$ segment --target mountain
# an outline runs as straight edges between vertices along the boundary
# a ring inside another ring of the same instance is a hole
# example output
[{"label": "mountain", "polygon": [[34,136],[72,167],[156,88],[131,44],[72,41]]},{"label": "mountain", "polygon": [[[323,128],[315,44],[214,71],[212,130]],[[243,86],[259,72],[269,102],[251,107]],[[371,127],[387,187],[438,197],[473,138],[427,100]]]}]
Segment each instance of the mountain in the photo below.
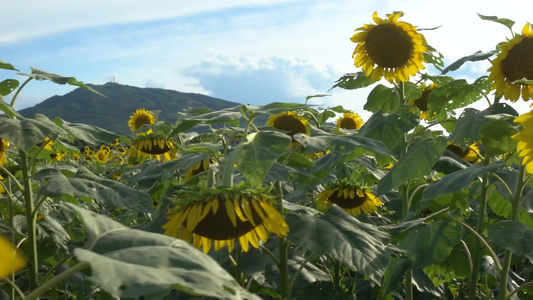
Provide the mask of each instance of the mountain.
[{"label": "mountain", "polygon": [[96,94],[84,88],[78,88],[62,96],[53,96],[30,108],[23,109],[18,112],[23,116],[28,117],[38,113],[44,114],[51,119],[58,117],[69,122],[93,125],[121,134],[129,134],[130,130],[127,124],[131,115],[139,108],[150,110],[159,111],[158,120],[164,120],[174,124],[178,118],[178,113],[189,107],[201,107],[213,110],[218,110],[239,105],[239,103],[224,100],[195,93],[183,93],[178,91],[155,88],[142,88],[109,82],[103,85],[87,85],[107,97]]}]

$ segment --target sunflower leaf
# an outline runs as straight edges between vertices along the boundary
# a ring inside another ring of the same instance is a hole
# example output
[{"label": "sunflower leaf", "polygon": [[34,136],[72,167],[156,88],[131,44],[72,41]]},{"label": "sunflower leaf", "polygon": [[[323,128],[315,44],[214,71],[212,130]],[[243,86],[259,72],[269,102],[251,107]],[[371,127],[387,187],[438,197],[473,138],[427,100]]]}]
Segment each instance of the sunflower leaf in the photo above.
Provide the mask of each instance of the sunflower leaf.
[{"label": "sunflower leaf", "polygon": [[[434,48],[429,45],[425,45],[428,50],[428,52],[424,52],[423,54],[424,58],[427,62],[428,63],[433,65],[437,70],[442,71],[442,70],[444,66],[444,56]],[[426,74],[422,74],[423,77]]]},{"label": "sunflower leaf", "polygon": [[328,91],[338,87],[349,90],[353,90],[366,87],[375,83],[377,81],[374,81],[368,77],[364,75],[364,72],[358,72],[356,73],[348,73],[339,78],[336,82]]},{"label": "sunflower leaf", "polygon": [[288,238],[297,245],[310,250],[316,255],[328,255],[341,262],[345,265],[365,275],[378,282],[383,275],[390,258],[392,250],[387,246],[389,235],[373,225],[364,223],[350,216],[337,206],[333,206],[329,211],[320,218],[317,218],[305,210],[292,211],[286,215],[286,221],[291,229]]},{"label": "sunflower leaf", "polygon": [[6,115],[0,115],[0,136],[4,138],[26,152],[32,147],[56,133],[63,134],[67,133],[60,127],[55,124],[42,114],[36,114],[30,118],[26,118],[14,119],[10,116]]},{"label": "sunflower leaf", "polygon": [[181,240],[159,234],[127,228],[121,224],[106,217],[72,205],[67,205],[79,214],[85,224],[90,238],[88,249],[79,248],[74,250],[77,259],[90,264],[92,271],[91,280],[109,292],[124,298],[134,298],[172,288],[194,295],[200,295],[223,299],[260,299],[244,289],[214,260]]},{"label": "sunflower leaf", "polygon": [[515,23],[514,21],[506,18],[499,18],[496,16],[488,16],[482,15],[478,13],[478,16],[483,20],[485,20],[494,22],[502,24],[508,28],[512,31],[512,27]]},{"label": "sunflower leaf", "polygon": [[27,76],[40,81],[47,80],[51,81],[57,84],[63,85],[66,84],[81,87],[86,89],[101,96],[106,97],[106,96],[100,93],[89,86],[86,85],[82,82],[77,80],[73,77],[67,77],[51,73],[31,67],[32,73],[19,73],[19,75]]},{"label": "sunflower leaf", "polygon": [[443,75],[451,71],[454,71],[460,68],[464,63],[469,62],[473,62],[487,59],[492,56],[498,51],[494,50],[492,51],[486,52],[484,53],[480,51],[478,51],[471,55],[465,56],[456,61],[441,71],[441,75]]},{"label": "sunflower leaf", "polygon": [[0,95],[4,96],[8,95],[12,92],[19,86],[19,81],[17,80],[11,79],[7,79],[1,82],[0,83]]},{"label": "sunflower leaf", "polygon": [[71,136],[93,145],[102,143],[107,144],[112,142],[116,139],[120,137],[119,135],[98,127],[90,125],[78,123],[71,123],[57,117],[54,119],[54,123],[63,128]]},{"label": "sunflower leaf", "polygon": [[379,112],[373,114],[370,118],[361,128],[359,132],[360,136],[377,140],[382,141],[389,149],[394,150],[400,143],[403,138],[403,134],[414,128],[418,125],[418,120],[410,118],[402,118],[396,113],[390,114]]},{"label": "sunflower leaf", "polygon": [[80,165],[78,171],[74,177],[70,178],[59,171],[54,169],[45,169],[38,172],[33,176],[37,179],[41,178],[46,180],[46,185],[42,186],[40,190],[41,194],[51,197],[60,197],[65,194],[80,198],[86,197],[94,199],[104,204],[146,213],[152,212],[152,200],[148,194],[129,187],[117,181],[102,178],[94,174],[85,167]]},{"label": "sunflower leaf", "polygon": [[19,70],[15,68],[12,64],[4,62],[1,59],[0,62],[0,69],[12,70],[19,71]]},{"label": "sunflower leaf", "polygon": [[511,82],[514,84],[518,84],[527,85],[533,86],[533,80],[528,80],[528,79],[524,77],[524,78]]},{"label": "sunflower leaf", "polygon": [[431,169],[443,154],[447,143],[446,138],[440,136],[433,140],[423,140],[411,146],[405,155],[401,157],[398,161],[380,181],[378,185],[378,195],[382,195],[408,181],[424,175]]},{"label": "sunflower leaf", "polygon": [[498,119],[496,120],[492,120],[488,122],[483,124],[480,129],[480,133],[481,141],[485,148],[485,156],[493,156],[501,154],[506,153],[515,148],[518,142],[510,137],[517,133],[517,129],[506,121],[502,119]]},{"label": "sunflower leaf", "polygon": [[497,246],[510,251],[514,254],[520,256],[522,255],[533,256],[533,228],[530,228],[519,222],[507,221],[501,221],[495,224],[488,229],[488,233],[493,243]]},{"label": "sunflower leaf", "polygon": [[422,195],[422,201],[426,201],[434,199],[442,195],[455,192],[467,187],[477,178],[486,174],[491,173],[501,167],[502,163],[495,163],[482,167],[480,163],[472,166],[449,174],[437,181],[432,183],[426,187]]},{"label": "sunflower leaf", "polygon": [[467,106],[475,102],[483,97],[483,92],[487,93],[490,88],[490,83],[487,77],[485,76],[476,80],[473,84],[468,84],[467,80],[461,79],[450,82],[438,87],[432,91],[428,98],[428,114],[431,115],[442,114],[442,113]]},{"label": "sunflower leaf", "polygon": [[373,90],[368,95],[366,104],[364,105],[364,109],[373,112],[382,111],[388,113],[392,112],[400,105],[397,94],[394,89],[387,87],[380,84],[375,86]]},{"label": "sunflower leaf", "polygon": [[22,117],[12,106],[8,104],[2,99],[0,99],[0,110],[7,114],[8,115],[14,117],[22,118]]}]

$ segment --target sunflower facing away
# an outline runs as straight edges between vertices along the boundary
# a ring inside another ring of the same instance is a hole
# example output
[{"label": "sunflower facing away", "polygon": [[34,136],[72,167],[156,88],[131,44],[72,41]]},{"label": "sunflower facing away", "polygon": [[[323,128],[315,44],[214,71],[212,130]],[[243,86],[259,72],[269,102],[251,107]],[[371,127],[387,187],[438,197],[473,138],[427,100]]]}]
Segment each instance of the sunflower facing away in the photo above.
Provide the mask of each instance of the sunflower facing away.
[{"label": "sunflower facing away", "polygon": [[300,133],[308,135],[310,134],[308,131],[309,122],[304,118],[300,116],[293,112],[289,111],[290,112],[283,112],[279,114],[271,115],[265,125],[271,126],[279,130],[286,131],[288,135],[292,138],[295,134]]},{"label": "sunflower facing away", "polygon": [[512,136],[512,139],[518,140],[517,151],[519,152],[519,156],[523,158],[522,164],[526,166],[527,173],[533,174],[533,110],[528,113],[521,115],[514,120],[514,122],[520,124],[523,128],[520,132]]},{"label": "sunflower facing away", "polygon": [[380,19],[375,11],[372,17],[375,24],[364,24],[364,26],[356,29],[356,33],[349,39],[353,42],[357,44],[352,56],[356,67],[362,67],[365,75],[376,81],[380,80],[383,76],[390,82],[404,82],[409,81],[409,77],[417,74],[421,69],[425,69],[424,62],[426,62],[423,53],[428,51],[425,45],[426,41],[424,36],[416,31],[417,29],[412,24],[397,20],[404,14],[400,12],[389,15],[386,19]]},{"label": "sunflower facing away", "polygon": [[348,113],[344,113],[342,117],[337,118],[336,123],[336,128],[339,129],[359,129],[362,127],[363,123],[362,118],[356,113],[350,110]]},{"label": "sunflower facing away", "polygon": [[448,142],[446,150],[447,149],[449,150],[464,160],[471,164],[474,164],[480,161],[480,159],[477,153],[481,152],[479,148],[475,143],[471,145],[464,150],[460,147],[452,142]]},{"label": "sunflower facing away", "polygon": [[317,201],[318,208],[322,210],[329,210],[333,204],[336,204],[349,214],[354,215],[359,215],[362,211],[366,214],[371,213],[377,210],[377,207],[382,205],[381,200],[371,193],[359,187],[348,184],[340,183],[335,183],[318,194]]},{"label": "sunflower facing away", "polygon": [[172,141],[166,138],[151,137],[147,136],[144,136],[133,141],[132,146],[137,150],[136,157],[143,157],[148,156],[151,158],[155,157],[159,161],[163,162],[172,160],[177,158],[177,151]]},{"label": "sunflower facing away", "polygon": [[234,249],[236,239],[246,253],[251,245],[255,248],[259,248],[259,239],[266,242],[268,238],[267,231],[283,236],[288,235],[289,229],[282,215],[272,205],[270,196],[260,191],[238,188],[218,187],[207,190],[190,192],[183,191],[176,198],[176,209],[168,216],[169,222],[162,226],[165,230],[165,235],[176,237],[189,242],[192,237],[194,247],[202,249],[204,253],[208,253],[213,243],[216,252],[227,245],[229,253]]},{"label": "sunflower facing away", "polygon": [[215,158],[211,158],[207,159],[204,159],[199,162],[194,166],[189,168],[186,173],[183,180],[187,181],[194,177],[195,176],[203,172],[208,170],[210,164],[215,162]]},{"label": "sunflower facing away", "polygon": [[492,66],[487,70],[490,71],[489,81],[493,82],[492,89],[496,90],[496,96],[504,96],[504,98],[513,101],[517,101],[521,97],[525,102],[533,98],[533,86],[512,82],[525,78],[528,80],[533,80],[533,30],[528,22],[522,29],[522,35],[518,36],[503,44],[499,47],[501,51],[499,55],[492,61]]},{"label": "sunflower facing away", "polygon": [[426,84],[421,84],[420,87],[422,91],[422,95],[418,98],[410,101],[409,104],[414,105],[420,110],[420,118],[426,120],[428,119],[428,102],[429,96],[433,90],[437,88],[439,86],[437,86],[433,83],[428,86],[424,85]]},{"label": "sunflower facing away", "polygon": [[[128,125],[130,128],[132,132],[134,132],[138,130],[142,125],[151,125],[155,123],[156,119],[154,114],[149,111],[144,109],[145,108],[141,108],[136,110],[136,112],[132,114],[129,121],[128,120]],[[151,133],[151,128],[147,133],[147,134]]]}]

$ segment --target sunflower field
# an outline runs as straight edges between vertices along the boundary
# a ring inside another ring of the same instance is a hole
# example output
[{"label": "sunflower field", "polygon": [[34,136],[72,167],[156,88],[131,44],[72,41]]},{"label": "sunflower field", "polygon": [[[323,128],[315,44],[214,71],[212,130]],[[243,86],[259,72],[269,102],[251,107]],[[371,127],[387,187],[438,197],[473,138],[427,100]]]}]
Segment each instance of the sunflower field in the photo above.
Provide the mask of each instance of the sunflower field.
[{"label": "sunflower field", "polygon": [[[491,26],[507,26],[512,34],[490,51],[471,54],[445,67],[444,58],[414,25],[401,20],[402,13],[396,12],[381,18],[375,12],[370,23],[356,29],[353,36],[355,73],[345,74],[331,88],[353,90],[373,85],[363,108],[373,113],[367,120],[341,106],[324,108],[306,104],[309,99],[326,95],[309,96],[304,103],[273,103],[263,106],[243,105],[214,112],[199,107],[180,112],[176,125],[158,119],[158,112],[139,108],[129,118],[130,135],[122,136],[97,127],[37,115],[24,118],[12,107],[22,89],[34,79],[92,89],[80,81],[33,68],[30,73],[18,73],[28,80],[5,79],[0,84],[0,235],[0,299],[440,299],[533,299],[533,112],[516,112],[512,103],[533,99],[533,29],[528,22],[516,33],[510,19],[479,15]],[[487,74],[471,82],[446,75],[466,63],[490,60]],[[11,63],[0,61],[0,69],[19,72]],[[267,124],[256,121],[258,116],[268,116]]]}]

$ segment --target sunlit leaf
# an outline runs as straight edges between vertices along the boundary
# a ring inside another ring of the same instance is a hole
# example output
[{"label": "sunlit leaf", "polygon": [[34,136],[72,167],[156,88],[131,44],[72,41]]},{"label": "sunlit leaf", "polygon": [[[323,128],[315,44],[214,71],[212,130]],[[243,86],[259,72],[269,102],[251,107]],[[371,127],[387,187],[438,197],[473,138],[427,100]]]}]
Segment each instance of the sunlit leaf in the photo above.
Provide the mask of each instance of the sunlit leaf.
[{"label": "sunlit leaf", "polygon": [[441,284],[441,286],[436,286],[424,272],[422,269],[413,269],[412,275],[413,277],[413,284],[419,291],[431,294],[438,297],[443,297],[445,296],[444,292],[444,288]]},{"label": "sunlit leaf", "polygon": [[530,228],[520,222],[516,222],[505,220],[506,221],[501,221],[495,224],[488,229],[489,236],[494,244],[499,247],[511,251],[513,254],[521,256],[522,255],[533,256],[533,228]]},{"label": "sunlit leaf", "polygon": [[461,67],[464,63],[469,62],[473,62],[487,59],[497,53],[497,50],[487,52],[483,53],[480,51],[478,51],[471,55],[465,56],[456,61],[444,69],[442,70],[441,74],[445,74],[451,71],[454,71]]},{"label": "sunlit leaf", "polygon": [[87,249],[77,248],[74,252],[78,260],[89,263],[92,270],[91,280],[109,292],[124,298],[133,298],[172,288],[180,290],[193,295],[203,295],[217,298],[234,299],[260,299],[255,295],[251,294],[243,288],[223,269],[211,258],[181,240],[159,234],[130,229],[113,220],[78,207],[70,205],[83,219],[90,237],[90,241]]},{"label": "sunlit leaf", "polygon": [[286,215],[286,221],[291,229],[288,238],[296,244],[311,251],[318,255],[326,254],[340,261],[347,266],[379,282],[388,263],[391,251],[387,246],[388,234],[382,231],[378,227],[361,222],[347,214],[335,205],[329,210],[320,219],[303,210],[294,211]]},{"label": "sunlit leaf", "polygon": [[82,82],[77,80],[73,77],[67,77],[51,73],[31,67],[32,73],[19,73],[19,75],[27,76],[40,81],[47,80],[54,82],[54,83],[63,85],[66,84],[81,87],[86,89],[101,96],[106,97],[106,96],[100,93],[89,86],[86,85]]},{"label": "sunlit leaf", "polygon": [[496,16],[488,16],[482,15],[478,13],[478,15],[482,20],[486,20],[502,24],[508,28],[512,31],[512,27],[515,23],[515,22],[509,19],[505,18],[499,18]]},{"label": "sunlit leaf", "polygon": [[450,82],[438,87],[430,93],[428,100],[428,114],[431,115],[442,113],[446,111],[449,111],[467,106],[477,101],[483,97],[482,91],[489,93],[491,84],[488,80],[486,76],[484,76],[476,80],[473,84],[469,84],[466,80],[461,79]]},{"label": "sunlit leaf", "polygon": [[149,195],[144,192],[131,188],[117,181],[102,178],[94,174],[85,167],[80,165],[78,173],[72,178],[68,178],[59,171],[52,169],[47,169],[46,173],[36,174],[35,178],[42,178],[46,180],[46,184],[40,188],[40,193],[52,197],[59,197],[65,194],[80,198],[85,197],[92,198],[104,204],[122,208],[130,209],[141,212],[152,212],[152,201]]},{"label": "sunlit leaf", "polygon": [[14,68],[14,66],[12,64],[4,62],[5,61],[0,60],[0,69],[12,70],[19,71],[18,69]]},{"label": "sunlit leaf", "polygon": [[22,116],[10,105],[4,101],[5,100],[0,99],[0,110],[7,114],[8,115],[14,117],[22,118]]},{"label": "sunlit leaf", "polygon": [[394,89],[387,87],[380,84],[375,86],[373,90],[368,95],[366,104],[364,105],[364,109],[373,112],[381,111],[383,112],[390,113],[394,111],[400,104],[399,100],[398,95]]},{"label": "sunlit leaf", "polygon": [[443,137],[438,137],[433,140],[423,140],[411,146],[406,154],[400,158],[385,177],[384,176],[378,185],[378,194],[381,195],[386,193],[404,183],[408,181],[422,176],[432,169],[445,150],[448,141]]},{"label": "sunlit leaf", "polygon": [[70,135],[75,138],[83,141],[90,144],[96,144],[98,145],[103,143],[106,144],[113,142],[116,139],[120,137],[119,135],[98,127],[90,125],[77,123],[71,123],[66,121],[59,118],[55,118],[54,123],[63,128]]},{"label": "sunlit leaf", "polygon": [[494,163],[487,166],[483,166],[479,163],[467,168],[451,173],[445,176],[439,180],[430,184],[430,185],[426,187],[423,193],[422,200],[425,201],[433,199],[445,194],[452,193],[469,186],[475,179],[486,174],[493,172],[499,168],[504,163]]},{"label": "sunlit leaf", "polygon": [[374,84],[376,81],[371,80],[370,77],[365,76],[363,72],[359,72],[355,73],[348,73],[339,78],[330,90],[334,89],[334,88],[338,87],[349,90],[353,90],[365,87]]},{"label": "sunlit leaf", "polygon": [[434,48],[429,45],[425,45],[428,50],[428,51],[423,53],[424,59],[426,60],[428,64],[432,64],[437,70],[442,71],[442,70],[444,66],[444,56]]},{"label": "sunlit leaf", "polygon": [[481,141],[485,149],[485,155],[490,157],[508,152],[516,147],[517,141],[511,138],[511,136],[517,133],[516,128],[503,119],[499,119],[497,120],[493,120],[483,124],[480,129],[480,135]]},{"label": "sunlit leaf", "polygon": [[389,149],[394,150],[404,138],[404,134],[418,125],[418,120],[401,118],[399,115],[394,113],[390,114],[378,112],[373,114],[367,122],[362,127],[359,132],[360,136],[382,141]]},{"label": "sunlit leaf", "polygon": [[8,95],[16,89],[19,85],[19,81],[12,79],[7,79],[1,82],[0,83],[0,95],[4,96]]},{"label": "sunlit leaf", "polygon": [[0,136],[19,147],[26,152],[32,147],[50,137],[56,133],[62,134],[66,134],[66,132],[43,115],[41,114],[37,114],[30,118],[13,119],[12,117],[5,115],[0,115]]}]

